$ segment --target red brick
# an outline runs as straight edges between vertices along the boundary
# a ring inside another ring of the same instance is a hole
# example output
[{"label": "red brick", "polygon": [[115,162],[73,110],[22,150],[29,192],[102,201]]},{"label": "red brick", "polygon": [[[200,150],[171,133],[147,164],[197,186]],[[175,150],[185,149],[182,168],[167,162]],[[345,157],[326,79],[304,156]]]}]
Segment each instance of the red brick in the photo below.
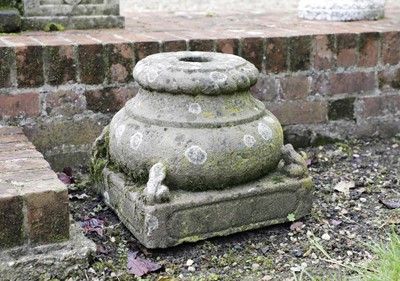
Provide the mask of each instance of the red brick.
[{"label": "red brick", "polygon": [[288,39],[283,37],[283,38],[276,37],[278,38],[268,38],[266,42],[266,72],[280,73],[288,70],[288,52],[287,43]]},{"label": "red brick", "polygon": [[8,184],[0,183],[0,249],[10,248],[17,246],[23,245],[24,241],[24,225],[23,204],[22,200],[20,196],[14,194],[14,187]]},{"label": "red brick", "polygon": [[108,72],[108,77],[111,82],[128,82],[133,81],[133,74],[132,76],[134,56],[133,47],[130,43],[122,43],[120,44],[112,44],[108,45],[109,55],[109,62],[110,66]]},{"label": "red brick", "polygon": [[388,91],[392,91],[395,89],[399,90],[400,88],[400,69],[387,69],[380,71],[378,74],[379,87],[381,90]]},{"label": "red brick", "polygon": [[[36,158],[43,158],[42,154],[39,152],[35,150],[19,150],[15,151],[11,151],[5,152],[0,153],[0,161],[15,160],[21,159]],[[1,173],[0,175],[0,180],[1,178]]]},{"label": "red brick", "polygon": [[5,144],[9,144],[16,145],[21,142],[27,142],[28,140],[26,136],[22,134],[10,134],[8,135],[4,135],[0,137],[0,145],[2,146]]},{"label": "red brick", "polygon": [[232,39],[217,39],[216,42],[216,51],[219,52],[223,53],[230,54],[238,55],[239,49],[240,40],[235,38],[230,38]]},{"label": "red brick", "polygon": [[214,40],[210,39],[191,39],[189,42],[189,50],[192,51],[206,51],[210,52],[214,51]]},{"label": "red brick", "polygon": [[32,170],[39,169],[50,168],[49,164],[43,159],[39,158],[30,158],[32,159],[26,158],[28,159],[21,159],[10,161],[6,161],[0,162],[0,170],[3,172],[14,172],[26,170]]},{"label": "red brick", "polygon": [[165,40],[167,41],[163,41],[163,51],[166,52],[187,51],[187,42],[184,40]]},{"label": "red brick", "polygon": [[320,72],[322,73],[316,72],[312,74],[311,90],[311,94],[329,95],[330,93],[330,74],[328,73]]},{"label": "red brick", "polygon": [[357,62],[357,44],[358,38],[357,34],[354,34],[348,33],[346,34],[338,34],[337,37],[337,67],[347,67],[354,66]]},{"label": "red brick", "polygon": [[276,78],[272,76],[261,74],[258,79],[256,84],[252,87],[251,92],[252,90],[252,95],[259,100],[264,101],[271,101],[276,99],[278,94],[277,93],[277,87]]},{"label": "red brick", "polygon": [[335,48],[334,35],[315,35],[312,42],[313,47],[314,65],[314,69],[318,70],[331,69],[334,65]]},{"label": "red brick", "polygon": [[0,94],[0,119],[21,118],[32,117],[37,117],[40,113],[40,106],[39,97],[38,93],[25,93],[27,94],[5,95]]},{"label": "red brick", "polygon": [[135,96],[138,90],[134,88],[122,88],[108,88],[97,90],[90,90],[85,93],[87,104],[88,109],[97,112],[101,112],[106,113],[111,112],[115,112],[121,109],[125,105],[126,101]]},{"label": "red brick", "polygon": [[290,37],[288,40],[290,51],[290,70],[295,71],[308,70],[310,67],[311,45],[311,36],[299,36],[297,37]]},{"label": "red brick", "polygon": [[3,47],[4,48],[0,48],[0,56],[1,60],[0,65],[0,88],[6,87],[12,87],[14,83],[13,71],[12,70],[16,67],[14,66],[15,62],[15,52],[13,48],[9,48]]},{"label": "red brick", "polygon": [[38,87],[44,85],[43,65],[42,46],[27,46],[25,47],[17,47],[16,50],[17,79],[18,87],[23,88]]},{"label": "red brick", "polygon": [[400,116],[400,95],[389,95],[387,96],[381,96],[365,97],[360,100],[361,104],[361,110],[358,115],[363,118],[370,117],[393,116]]},{"label": "red brick", "polygon": [[398,64],[400,61],[400,32],[396,31],[394,32],[387,32],[383,33],[382,42],[381,52],[382,54],[382,62],[385,66],[385,64],[394,65]]},{"label": "red brick", "polygon": [[45,180],[56,179],[56,175],[55,174],[52,170],[48,169],[36,169],[29,171],[25,171],[22,173],[18,172],[20,171],[4,173],[0,173],[0,180],[4,181],[13,182],[23,183],[28,182],[32,182]]},{"label": "red brick", "polygon": [[87,45],[78,45],[78,53],[80,65],[80,79],[82,83],[89,84],[103,84],[105,77],[105,66],[103,50],[103,46],[99,44],[91,44]]},{"label": "red brick", "polygon": [[[35,147],[32,143],[28,142],[27,142],[27,138],[26,141],[26,142],[20,142],[2,143],[1,141],[2,137],[0,137],[0,152],[16,151],[21,150],[35,149]],[[25,141],[24,139],[23,141]],[[14,139],[15,141],[15,138]]]},{"label": "red brick", "polygon": [[335,73],[331,75],[330,80],[330,94],[355,93],[360,93],[373,91],[375,88],[375,76],[374,72],[366,72],[368,73],[360,72],[354,72],[350,73]]},{"label": "red brick", "polygon": [[289,100],[301,99],[308,96],[309,85],[308,78],[309,77],[301,76],[287,76],[289,77],[284,77],[279,79],[280,85],[280,89],[279,94],[282,99]]},{"label": "red brick", "polygon": [[85,105],[84,96],[71,90],[62,91],[48,93],[45,97],[46,107],[46,111],[49,116],[55,116],[59,115],[68,116],[72,116],[76,114],[83,113],[85,109]]},{"label": "red brick", "polygon": [[[57,191],[51,191],[51,190],[44,192],[35,192],[24,194],[24,200],[26,205],[28,232],[28,237],[31,244],[45,244],[65,241],[69,239],[69,219],[68,196],[67,188]],[[46,181],[47,185],[58,184],[51,180],[50,181]]]},{"label": "red brick", "polygon": [[76,82],[77,78],[76,59],[74,54],[72,45],[62,45],[60,46],[51,46],[45,47],[44,55],[44,59],[46,67],[47,83],[51,85],[59,85],[74,82]]},{"label": "red brick", "polygon": [[327,105],[325,101],[299,101],[295,102],[280,102],[274,103],[266,102],[266,108],[272,112],[278,119],[282,125],[300,124],[304,124],[319,123],[327,121]]},{"label": "red brick", "polygon": [[4,135],[17,134],[23,134],[23,132],[21,128],[17,127],[9,126],[11,127],[0,127],[0,135]]},{"label": "red brick", "polygon": [[262,70],[262,66],[264,51],[263,52],[263,47],[265,39],[264,38],[254,37],[250,37],[248,38],[244,38],[242,42],[242,57],[247,60],[254,64],[261,73]]},{"label": "red brick", "polygon": [[138,61],[152,54],[159,53],[160,51],[160,46],[159,42],[150,41],[148,42],[144,41],[146,42],[136,42],[135,45],[135,55],[136,61]]},{"label": "red brick", "polygon": [[379,33],[362,33],[361,35],[360,33],[359,44],[359,61],[358,65],[361,67],[372,67],[377,65],[378,61],[378,57]]}]

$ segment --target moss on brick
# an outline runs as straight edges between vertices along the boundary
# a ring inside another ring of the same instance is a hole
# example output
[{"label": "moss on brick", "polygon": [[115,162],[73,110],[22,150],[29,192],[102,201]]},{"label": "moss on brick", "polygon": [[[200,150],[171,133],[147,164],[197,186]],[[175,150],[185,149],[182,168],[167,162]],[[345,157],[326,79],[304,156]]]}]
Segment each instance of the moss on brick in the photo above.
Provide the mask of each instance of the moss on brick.
[{"label": "moss on brick", "polygon": [[354,118],[354,104],[355,98],[345,98],[343,99],[336,100],[328,102],[328,116],[329,120],[342,120],[340,119],[353,120]]},{"label": "moss on brick", "polygon": [[24,243],[23,212],[23,207],[22,200],[20,196],[16,196],[14,197],[6,197],[0,198],[0,249],[5,248],[10,248],[16,246],[22,245]]},{"label": "moss on brick", "polygon": [[311,39],[311,36],[300,36],[298,37],[293,37],[289,39],[290,69],[291,71],[295,71],[306,70],[310,67]]}]

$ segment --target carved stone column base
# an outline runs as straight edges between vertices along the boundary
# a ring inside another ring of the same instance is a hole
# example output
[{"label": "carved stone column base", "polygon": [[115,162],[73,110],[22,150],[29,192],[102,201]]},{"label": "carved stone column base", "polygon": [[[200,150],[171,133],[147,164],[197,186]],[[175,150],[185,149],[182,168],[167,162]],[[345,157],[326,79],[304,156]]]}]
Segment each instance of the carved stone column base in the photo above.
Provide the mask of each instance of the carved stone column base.
[{"label": "carved stone column base", "polygon": [[317,0],[300,0],[298,8],[298,17],[311,20],[345,21],[366,20],[376,20],[384,17],[384,0],[323,0],[325,1]]}]

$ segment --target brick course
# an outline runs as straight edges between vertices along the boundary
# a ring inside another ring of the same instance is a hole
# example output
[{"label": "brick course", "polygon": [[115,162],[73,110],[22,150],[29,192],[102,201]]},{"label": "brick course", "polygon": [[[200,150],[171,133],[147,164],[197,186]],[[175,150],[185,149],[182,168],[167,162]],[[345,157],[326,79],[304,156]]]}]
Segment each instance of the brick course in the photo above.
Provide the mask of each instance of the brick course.
[{"label": "brick course", "polygon": [[25,244],[38,245],[65,241],[69,239],[69,222],[68,193],[64,184],[60,181],[44,159],[41,153],[37,152],[31,144],[23,134],[21,129],[8,127],[0,127],[0,218],[0,250]]}]

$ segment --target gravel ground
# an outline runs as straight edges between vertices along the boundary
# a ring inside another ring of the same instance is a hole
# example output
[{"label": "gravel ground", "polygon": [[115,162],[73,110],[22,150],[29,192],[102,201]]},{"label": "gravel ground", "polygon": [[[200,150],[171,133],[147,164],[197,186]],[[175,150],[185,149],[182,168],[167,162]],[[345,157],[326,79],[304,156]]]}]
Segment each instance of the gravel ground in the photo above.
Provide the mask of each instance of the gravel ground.
[{"label": "gravel ground", "polygon": [[[75,220],[82,221],[85,215],[92,218],[103,219],[106,225],[103,237],[94,232],[86,234],[98,245],[98,251],[89,270],[77,270],[69,280],[237,280],[312,280],[305,276],[309,274],[319,280],[344,280],[355,273],[353,269],[355,264],[361,265],[374,258],[370,244],[387,240],[388,234],[393,227],[397,232],[400,221],[400,185],[400,137],[385,140],[358,140],[304,149],[309,159],[309,170],[315,184],[315,197],[311,214],[293,223],[284,224],[194,243],[181,245],[170,249],[160,250],[149,250],[140,245],[119,221],[117,217],[88,189],[70,191],[72,214]],[[127,273],[127,255],[129,251],[133,252],[137,251],[140,258],[162,265],[161,270],[138,279]],[[298,278],[303,270],[303,279]]]}]

